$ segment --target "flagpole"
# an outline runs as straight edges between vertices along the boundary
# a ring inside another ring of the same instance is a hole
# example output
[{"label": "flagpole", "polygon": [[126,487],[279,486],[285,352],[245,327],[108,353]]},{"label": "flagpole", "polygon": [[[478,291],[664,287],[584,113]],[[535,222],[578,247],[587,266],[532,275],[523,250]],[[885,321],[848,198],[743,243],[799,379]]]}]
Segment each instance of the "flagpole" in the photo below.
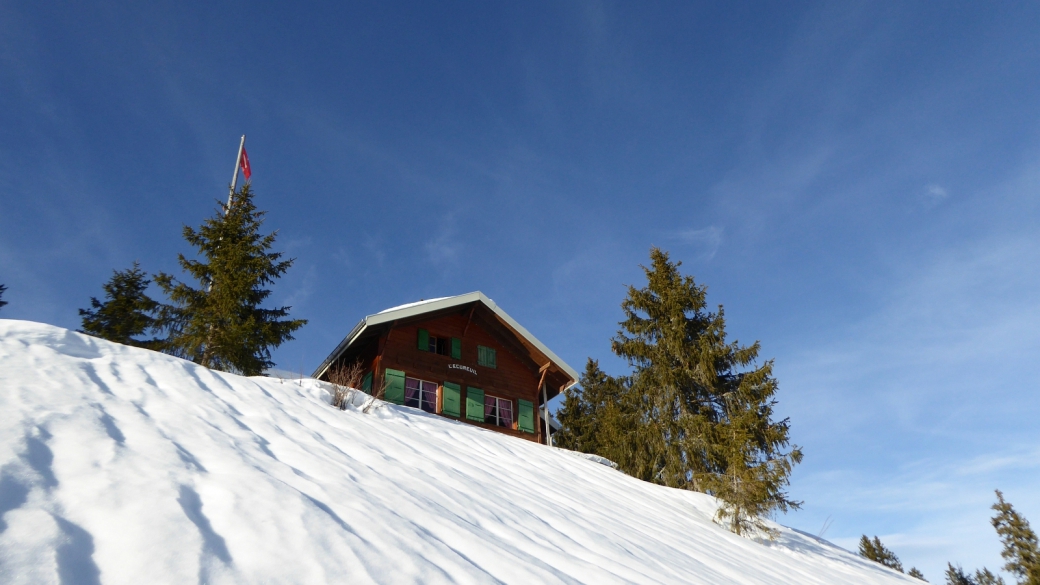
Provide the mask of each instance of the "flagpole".
[{"label": "flagpole", "polygon": [[[242,134],[235,165],[233,178],[230,185],[228,203],[225,209],[225,216],[229,213],[231,204],[237,181],[238,174],[245,142],[246,136]],[[204,355],[205,366],[209,367],[207,354],[210,349],[213,332],[213,323],[210,323],[207,339],[205,344],[206,348]],[[206,291],[208,295],[212,290],[213,281],[211,272],[210,280],[206,284]]]},{"label": "flagpole", "polygon": [[233,178],[230,188],[228,202],[228,208],[230,208],[232,197],[236,187],[238,174],[241,162],[242,155],[246,138],[246,136],[242,134],[240,145],[236,159]]}]

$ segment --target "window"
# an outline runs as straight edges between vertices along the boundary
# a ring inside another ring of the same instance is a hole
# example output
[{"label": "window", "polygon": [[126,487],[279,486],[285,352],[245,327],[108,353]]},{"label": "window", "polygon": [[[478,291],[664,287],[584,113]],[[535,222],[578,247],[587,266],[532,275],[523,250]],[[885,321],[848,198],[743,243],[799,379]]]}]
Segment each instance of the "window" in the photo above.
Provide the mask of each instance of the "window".
[{"label": "window", "polygon": [[485,396],[484,407],[484,423],[511,428],[512,428],[513,420],[513,408],[511,400],[489,396]]},{"label": "window", "polygon": [[412,407],[420,408],[424,411],[432,413],[436,413],[437,395],[437,384],[412,378],[406,378],[404,392],[404,405]]},{"label": "window", "polygon": [[497,368],[497,358],[495,349],[478,345],[478,365],[493,368]]},{"label": "window", "polygon": [[455,359],[461,359],[461,340],[457,338],[432,336],[426,329],[419,329],[418,334],[418,349],[441,355],[450,356]]},{"label": "window", "polygon": [[442,355],[450,355],[450,340],[442,337],[429,336],[429,349],[428,351]]}]

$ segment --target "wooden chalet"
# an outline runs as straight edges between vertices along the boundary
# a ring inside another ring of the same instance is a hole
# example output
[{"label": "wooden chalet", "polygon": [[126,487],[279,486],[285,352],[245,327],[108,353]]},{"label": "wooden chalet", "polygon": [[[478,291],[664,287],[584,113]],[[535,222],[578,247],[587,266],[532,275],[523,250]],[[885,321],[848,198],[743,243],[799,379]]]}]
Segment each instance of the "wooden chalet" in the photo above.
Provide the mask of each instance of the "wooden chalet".
[{"label": "wooden chalet", "polygon": [[369,393],[381,393],[385,400],[518,437],[551,444],[551,439],[547,434],[549,416],[544,404],[577,382],[578,374],[480,291],[469,294],[418,302],[389,309],[362,319],[313,374],[315,378],[328,380],[330,373],[343,366],[360,363],[365,373],[360,388]]}]

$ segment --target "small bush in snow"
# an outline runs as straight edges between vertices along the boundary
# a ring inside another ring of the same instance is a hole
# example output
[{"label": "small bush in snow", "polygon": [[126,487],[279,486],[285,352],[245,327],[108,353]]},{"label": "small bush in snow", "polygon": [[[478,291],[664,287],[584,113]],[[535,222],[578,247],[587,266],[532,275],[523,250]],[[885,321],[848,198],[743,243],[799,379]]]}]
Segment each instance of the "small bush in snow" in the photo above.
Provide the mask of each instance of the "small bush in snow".
[{"label": "small bush in snow", "polygon": [[349,365],[341,364],[335,367],[330,370],[328,379],[335,387],[332,402],[333,406],[340,409],[345,409],[347,401],[352,389],[356,389],[360,387],[363,375],[363,369],[360,362],[355,362]]}]

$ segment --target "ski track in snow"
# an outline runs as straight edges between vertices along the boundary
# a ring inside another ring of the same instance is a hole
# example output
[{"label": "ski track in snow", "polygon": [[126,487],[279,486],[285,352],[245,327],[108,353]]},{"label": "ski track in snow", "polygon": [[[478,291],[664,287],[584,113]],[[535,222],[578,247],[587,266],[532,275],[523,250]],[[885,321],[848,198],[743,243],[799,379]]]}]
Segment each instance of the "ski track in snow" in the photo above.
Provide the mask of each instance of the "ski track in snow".
[{"label": "ski track in snow", "polygon": [[0,584],[197,583],[522,583],[861,584],[920,583],[814,537],[782,526],[775,542],[750,540],[732,534],[710,521],[717,506],[710,496],[647,484],[586,458],[399,406],[371,401],[359,393],[344,412],[330,407],[327,389],[321,382],[242,377],[213,371],[170,356],[115,344],[56,327],[24,321],[0,320]]}]

